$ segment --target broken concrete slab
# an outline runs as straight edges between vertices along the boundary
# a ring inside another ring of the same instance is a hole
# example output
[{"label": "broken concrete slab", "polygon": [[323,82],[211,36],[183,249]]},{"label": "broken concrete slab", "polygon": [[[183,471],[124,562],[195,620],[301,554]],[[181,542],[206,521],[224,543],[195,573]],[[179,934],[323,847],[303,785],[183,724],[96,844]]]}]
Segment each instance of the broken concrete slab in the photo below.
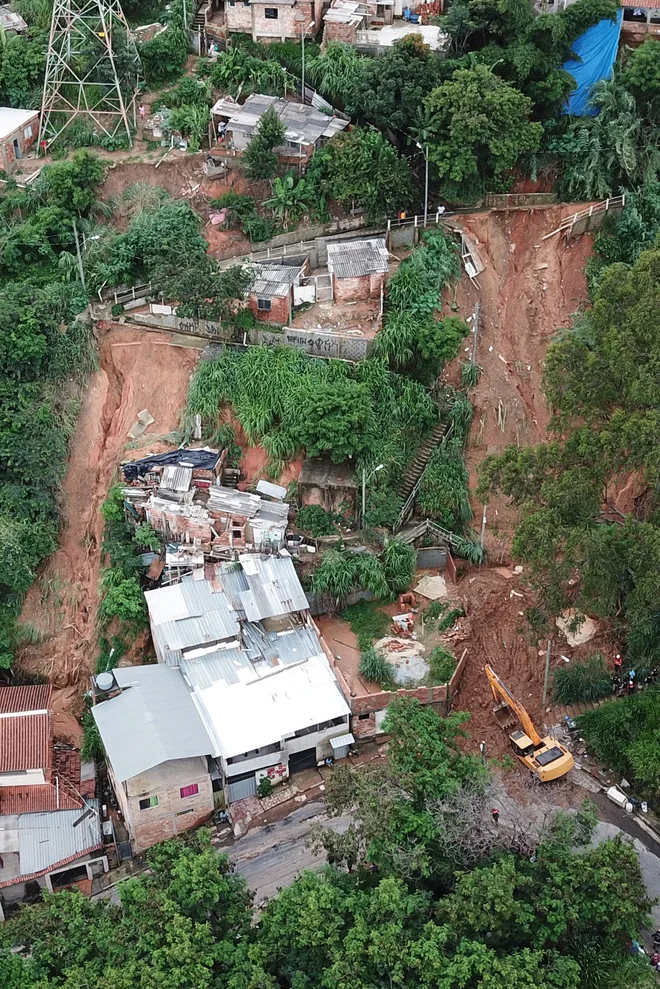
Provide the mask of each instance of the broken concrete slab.
[{"label": "broken concrete slab", "polygon": [[598,629],[597,623],[573,609],[566,609],[561,616],[557,617],[555,623],[557,627],[565,636],[569,646],[574,647],[585,643],[591,640],[595,635]]},{"label": "broken concrete slab", "polygon": [[419,594],[430,600],[448,599],[449,595],[445,579],[441,575],[432,576],[427,574],[422,577],[418,584],[414,589],[415,593]]},{"label": "broken concrete slab", "polygon": [[155,420],[151,414],[148,409],[144,409],[137,413],[137,418],[139,422],[145,425],[146,427],[152,424]]}]

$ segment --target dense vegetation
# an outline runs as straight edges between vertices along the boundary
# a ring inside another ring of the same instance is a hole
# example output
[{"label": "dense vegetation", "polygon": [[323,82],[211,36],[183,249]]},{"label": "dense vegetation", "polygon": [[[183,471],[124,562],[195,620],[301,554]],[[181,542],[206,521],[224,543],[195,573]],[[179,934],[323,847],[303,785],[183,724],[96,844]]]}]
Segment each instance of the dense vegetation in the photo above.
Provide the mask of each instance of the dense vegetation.
[{"label": "dense vegetation", "polygon": [[155,986],[182,989],[324,989],[455,989],[601,989],[604,985],[641,989],[654,985],[651,967],[626,955],[627,940],[638,933],[650,905],[633,848],[618,838],[589,847],[593,817],[587,809],[554,818],[540,833],[526,833],[519,821],[498,831],[490,822],[491,796],[487,769],[460,750],[462,715],[445,720],[412,701],[391,704],[384,728],[392,735],[389,759],[356,772],[335,772],[329,798],[333,810],[355,807],[355,821],[345,833],[320,831],[316,839],[338,866],[304,874],[270,901],[254,922],[249,895],[241,878],[232,873],[226,857],[217,853],[204,833],[158,845],[148,853],[150,872],[119,885],[119,905],[107,900],[91,902],[75,891],[46,896],[45,903],[26,908],[0,931],[0,980],[4,989],[71,989],[92,984],[100,989],[151,989]]},{"label": "dense vegetation", "polygon": [[59,520],[59,485],[65,470],[69,443],[78,410],[81,388],[96,359],[91,321],[82,314],[88,300],[79,283],[62,281],[61,258],[74,249],[73,223],[84,223],[95,201],[95,190],[103,176],[104,168],[82,151],[70,162],[45,169],[29,192],[10,188],[0,202],[4,228],[0,242],[0,317],[3,328],[0,344],[0,522],[4,549],[0,566],[0,666],[9,666],[20,634],[16,622],[23,596],[34,579],[39,563],[56,548]]},{"label": "dense vegetation", "polygon": [[594,757],[635,783],[644,795],[655,802],[660,795],[660,697],[657,688],[652,688],[623,699],[607,703],[596,709],[585,713],[578,718],[579,729]]}]

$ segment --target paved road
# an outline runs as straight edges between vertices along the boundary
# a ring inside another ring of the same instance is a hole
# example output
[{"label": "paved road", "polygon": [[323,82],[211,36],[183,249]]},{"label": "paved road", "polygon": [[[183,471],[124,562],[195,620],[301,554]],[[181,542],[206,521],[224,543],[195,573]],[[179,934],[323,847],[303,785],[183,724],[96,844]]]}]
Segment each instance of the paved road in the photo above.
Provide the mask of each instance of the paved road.
[{"label": "paved road", "polygon": [[[276,895],[278,887],[291,885],[302,870],[321,867],[325,861],[324,855],[314,855],[307,846],[306,841],[314,824],[324,822],[339,831],[346,830],[350,821],[349,815],[331,819],[326,817],[323,803],[319,801],[306,804],[281,821],[249,832],[226,850],[230,858],[255,894],[255,904]],[[594,838],[598,843],[622,831],[630,837],[639,856],[644,880],[650,896],[660,898],[660,843],[644,831],[635,820],[618,808],[602,793],[589,793],[598,808],[599,820]],[[509,798],[502,801],[502,824],[506,824],[507,813],[520,812]],[[660,928],[660,903],[651,910],[655,925]]]},{"label": "paved road", "polygon": [[325,856],[313,853],[307,846],[306,841],[314,824],[323,822],[339,832],[347,829],[351,818],[347,815],[328,820],[322,801],[307,803],[279,822],[250,831],[226,850],[229,857],[255,893],[255,903],[259,903],[265,897],[271,898],[276,895],[277,888],[291,885],[302,870],[321,867],[325,862]]}]

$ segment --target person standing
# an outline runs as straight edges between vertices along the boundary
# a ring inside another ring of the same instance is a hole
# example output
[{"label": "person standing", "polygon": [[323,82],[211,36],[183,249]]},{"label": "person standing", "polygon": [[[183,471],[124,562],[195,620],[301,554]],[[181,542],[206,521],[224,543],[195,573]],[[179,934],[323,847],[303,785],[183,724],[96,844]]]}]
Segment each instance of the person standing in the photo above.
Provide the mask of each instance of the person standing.
[{"label": "person standing", "polygon": [[494,822],[497,827],[499,824],[499,819],[500,813],[498,809],[497,808],[493,808],[491,812],[491,815]]}]

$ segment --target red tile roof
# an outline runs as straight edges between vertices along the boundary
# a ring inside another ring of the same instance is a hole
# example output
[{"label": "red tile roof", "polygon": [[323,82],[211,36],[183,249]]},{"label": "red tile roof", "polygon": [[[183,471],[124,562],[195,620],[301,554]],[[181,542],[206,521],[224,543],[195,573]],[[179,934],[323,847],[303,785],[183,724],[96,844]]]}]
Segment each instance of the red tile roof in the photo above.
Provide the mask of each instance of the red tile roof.
[{"label": "red tile roof", "polygon": [[12,686],[0,687],[0,714],[10,714],[14,713],[49,709],[52,687],[48,684],[42,685]]},{"label": "red tile roof", "polygon": [[51,718],[49,714],[28,713],[0,716],[0,772],[11,772],[32,769],[49,769],[52,759]]},{"label": "red tile roof", "polygon": [[56,787],[55,783],[42,785],[0,787],[0,816],[7,815],[16,815],[24,813],[37,813],[60,810],[72,810],[83,806],[82,801],[72,795],[64,786]]},{"label": "red tile roof", "polygon": [[0,687],[0,772],[10,772],[32,769],[40,769],[49,770],[52,760],[52,741],[51,718],[49,712],[51,689],[50,685]]}]

